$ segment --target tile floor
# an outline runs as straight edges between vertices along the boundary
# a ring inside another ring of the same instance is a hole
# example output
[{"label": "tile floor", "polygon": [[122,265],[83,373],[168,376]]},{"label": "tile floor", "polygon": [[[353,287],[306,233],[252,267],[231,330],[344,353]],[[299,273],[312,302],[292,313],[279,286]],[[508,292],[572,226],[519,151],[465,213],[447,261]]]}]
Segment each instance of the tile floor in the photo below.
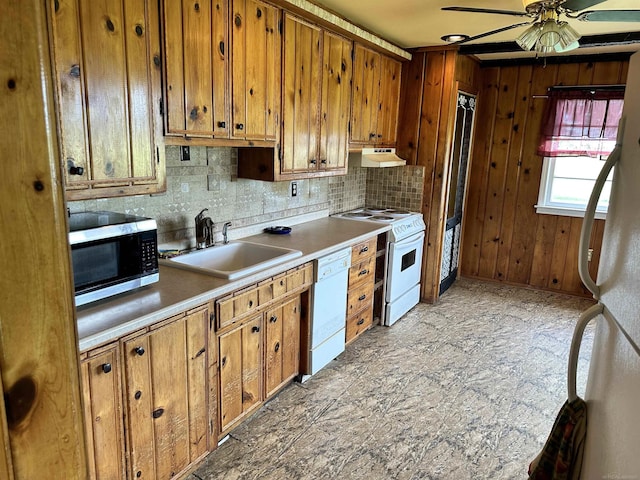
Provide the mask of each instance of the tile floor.
[{"label": "tile floor", "polygon": [[[510,479],[526,478],[527,464],[543,446],[557,412],[566,397],[566,365],[573,325],[579,314],[592,303],[587,300],[556,294],[461,279],[434,305],[420,304],[391,328],[375,327],[352,344],[337,360],[303,384],[293,383],[231,433],[229,437],[188,480],[237,479]],[[579,363],[578,392],[584,391],[593,330],[587,329]]]}]

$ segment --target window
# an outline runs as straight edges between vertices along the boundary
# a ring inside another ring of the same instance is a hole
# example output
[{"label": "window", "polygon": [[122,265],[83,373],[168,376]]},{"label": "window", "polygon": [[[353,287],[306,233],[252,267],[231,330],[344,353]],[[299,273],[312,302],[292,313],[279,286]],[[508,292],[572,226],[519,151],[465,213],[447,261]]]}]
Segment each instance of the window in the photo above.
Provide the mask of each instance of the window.
[{"label": "window", "polygon": [[[537,153],[544,157],[544,162],[536,213],[583,217],[593,187],[606,159],[616,145],[617,127],[622,111],[624,91],[622,87],[598,87],[597,89],[581,88],[574,89],[564,88],[551,89],[542,127],[542,134]],[[611,187],[612,172],[606,182],[596,209],[596,218],[605,218]]]}]

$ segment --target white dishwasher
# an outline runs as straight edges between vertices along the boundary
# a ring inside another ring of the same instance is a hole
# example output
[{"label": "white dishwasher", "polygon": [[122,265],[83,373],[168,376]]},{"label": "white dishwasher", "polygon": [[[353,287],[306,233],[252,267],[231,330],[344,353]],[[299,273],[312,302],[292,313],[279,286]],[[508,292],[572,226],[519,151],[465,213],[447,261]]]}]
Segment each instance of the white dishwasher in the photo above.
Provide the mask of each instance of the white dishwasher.
[{"label": "white dishwasher", "polygon": [[351,263],[351,248],[349,247],[315,260],[315,281],[311,290],[311,303],[309,351],[307,371],[308,375],[301,375],[301,381],[304,381],[321,369],[345,350],[346,307],[348,284],[348,273]]}]

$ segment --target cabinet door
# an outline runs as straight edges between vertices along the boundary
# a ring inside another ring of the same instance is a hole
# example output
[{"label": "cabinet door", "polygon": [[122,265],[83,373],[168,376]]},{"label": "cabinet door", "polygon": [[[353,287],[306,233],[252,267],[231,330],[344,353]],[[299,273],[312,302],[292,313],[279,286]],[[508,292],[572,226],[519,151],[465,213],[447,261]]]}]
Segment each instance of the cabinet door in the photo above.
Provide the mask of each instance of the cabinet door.
[{"label": "cabinet door", "polygon": [[160,70],[158,9],[157,2],[150,0],[105,0],[98,2],[87,0],[58,0],[52,3],[51,26],[58,120],[58,129],[67,197],[72,200],[94,197],[149,193],[165,190],[164,154],[156,143],[162,139],[159,111]]},{"label": "cabinet door", "polygon": [[283,123],[281,172],[286,173],[307,172],[317,170],[319,162],[318,139],[320,128],[321,77],[321,64],[322,34],[319,28],[286,14],[285,16],[283,73],[284,77],[283,94]]},{"label": "cabinet door", "polygon": [[328,32],[323,32],[322,93],[322,100],[320,122],[320,137],[319,168],[328,170],[345,169],[348,152],[348,132],[351,106],[352,42]]},{"label": "cabinet door", "polygon": [[228,92],[227,40],[228,24],[228,15],[227,2],[220,0],[188,0],[176,1],[164,1],[164,42],[166,62],[166,133],[193,136],[212,136],[223,137],[228,135],[228,117],[226,99]]},{"label": "cabinet door", "polygon": [[358,143],[374,143],[376,137],[380,87],[380,54],[355,43],[354,50],[353,92],[351,118],[351,142]]},{"label": "cabinet door", "polygon": [[376,143],[387,145],[395,145],[396,141],[399,106],[401,76],[402,66],[400,62],[383,55],[380,62],[380,90],[376,136]]},{"label": "cabinet door", "polygon": [[278,9],[257,0],[233,0],[233,7],[231,33],[232,37],[232,124],[231,133],[232,137],[260,140],[276,140],[279,126],[280,86],[280,14]]},{"label": "cabinet door", "polygon": [[157,329],[124,342],[123,348],[126,373],[126,399],[128,406],[128,436],[130,444],[130,478],[147,478],[168,479],[177,476],[196,460],[206,454],[208,447],[208,403],[207,326],[208,309],[204,309],[172,321]]},{"label": "cabinet door", "polygon": [[109,479],[124,478],[124,449],[123,420],[120,381],[119,354],[118,344],[115,344],[106,351],[95,356],[91,356],[81,363],[81,370],[83,390],[89,473],[90,479]]},{"label": "cabinet door", "polygon": [[265,385],[266,397],[269,397],[275,393],[290,380],[299,373],[301,296],[297,296],[283,304],[266,312],[265,317],[266,326],[265,343]]},{"label": "cabinet door", "polygon": [[220,434],[223,434],[245,415],[260,405],[263,399],[262,392],[263,361],[262,320],[262,313],[256,317],[223,334],[218,336],[219,368],[220,396]]}]

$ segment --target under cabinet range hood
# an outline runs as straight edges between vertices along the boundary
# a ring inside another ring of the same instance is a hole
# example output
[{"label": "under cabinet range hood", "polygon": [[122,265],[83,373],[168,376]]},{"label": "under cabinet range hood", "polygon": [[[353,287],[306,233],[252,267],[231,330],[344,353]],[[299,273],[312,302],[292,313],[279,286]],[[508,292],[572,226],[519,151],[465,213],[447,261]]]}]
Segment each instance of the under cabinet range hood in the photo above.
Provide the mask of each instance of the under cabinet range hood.
[{"label": "under cabinet range hood", "polygon": [[356,166],[377,168],[386,167],[394,167],[406,165],[406,161],[396,155],[396,148],[362,148],[362,152],[356,152],[350,153],[349,159],[349,163]]}]

